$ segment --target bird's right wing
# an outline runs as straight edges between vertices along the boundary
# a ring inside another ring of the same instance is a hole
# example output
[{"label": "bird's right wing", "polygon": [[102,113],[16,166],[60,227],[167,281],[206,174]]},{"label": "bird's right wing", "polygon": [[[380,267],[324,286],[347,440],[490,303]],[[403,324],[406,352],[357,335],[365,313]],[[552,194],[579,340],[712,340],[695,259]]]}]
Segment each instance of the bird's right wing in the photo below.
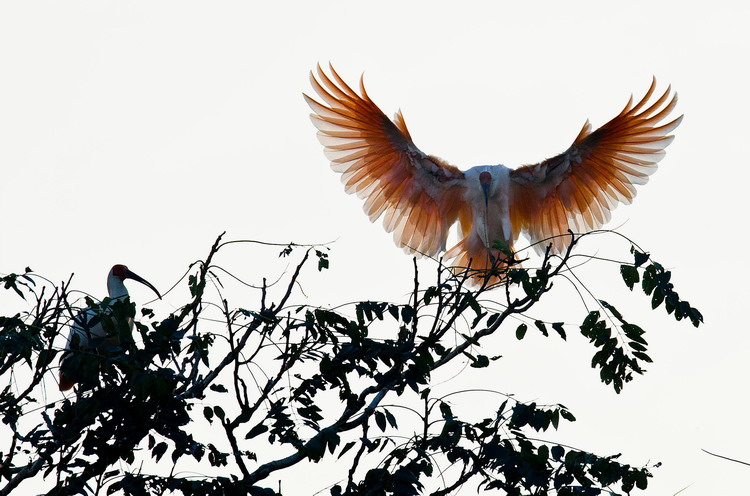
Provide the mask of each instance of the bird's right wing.
[{"label": "bird's right wing", "polygon": [[448,232],[452,224],[459,220],[467,233],[471,225],[471,211],[464,199],[463,172],[437,158],[424,154],[413,143],[400,112],[396,113],[395,123],[384,114],[367,95],[360,79],[360,96],[345,83],[332,67],[330,78],[318,65],[317,78],[311,72],[311,85],[325,104],[303,95],[313,111],[311,118],[318,131],[318,139],[322,144],[334,170],[340,173],[347,193],[355,193],[365,200],[364,209],[372,222],[384,215],[384,228],[393,234],[395,243],[409,252],[433,256],[444,249]]},{"label": "bird's right wing", "polygon": [[667,120],[678,100],[675,94],[671,99],[669,87],[654,103],[650,103],[656,84],[655,78],[647,93],[637,104],[633,105],[632,98],[620,114],[592,133],[588,120],[572,145],[563,153],[534,165],[523,166],[510,172],[511,221],[514,232],[526,231],[540,252],[550,243],[554,252],[563,252],[568,243],[567,231],[581,232],[597,229],[610,219],[610,212],[619,203],[629,204],[636,194],[635,185],[645,184],[665,154],[664,149],[674,140],[670,133],[680,124],[682,117]]}]

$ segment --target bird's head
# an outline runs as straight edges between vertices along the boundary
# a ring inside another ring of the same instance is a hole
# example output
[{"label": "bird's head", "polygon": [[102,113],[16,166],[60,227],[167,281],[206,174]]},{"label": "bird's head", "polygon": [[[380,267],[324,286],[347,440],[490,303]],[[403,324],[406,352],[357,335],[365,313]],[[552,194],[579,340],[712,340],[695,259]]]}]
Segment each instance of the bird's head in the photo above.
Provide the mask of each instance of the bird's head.
[{"label": "bird's head", "polygon": [[126,279],[131,279],[141,283],[153,290],[160,299],[162,298],[158,290],[150,283],[146,280],[129,270],[127,266],[121,264],[117,264],[112,267],[109,276],[110,277],[118,278],[120,281],[124,281]]}]

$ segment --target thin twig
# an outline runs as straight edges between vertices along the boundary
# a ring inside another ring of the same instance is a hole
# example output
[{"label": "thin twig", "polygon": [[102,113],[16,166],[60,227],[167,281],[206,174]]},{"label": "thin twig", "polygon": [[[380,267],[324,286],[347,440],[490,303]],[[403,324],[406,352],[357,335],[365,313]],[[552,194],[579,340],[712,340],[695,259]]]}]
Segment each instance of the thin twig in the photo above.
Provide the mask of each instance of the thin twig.
[{"label": "thin twig", "polygon": [[704,449],[700,449],[710,455],[716,457],[728,460],[737,463],[745,465],[750,466],[750,463],[735,459],[721,455],[710,452]]}]

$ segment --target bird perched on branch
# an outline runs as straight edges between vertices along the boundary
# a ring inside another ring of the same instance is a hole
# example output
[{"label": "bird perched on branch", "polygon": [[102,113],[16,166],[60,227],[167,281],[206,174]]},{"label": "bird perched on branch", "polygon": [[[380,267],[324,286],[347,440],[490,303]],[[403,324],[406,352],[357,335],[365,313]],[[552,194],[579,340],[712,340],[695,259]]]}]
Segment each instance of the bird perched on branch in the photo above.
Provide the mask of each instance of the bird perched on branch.
[{"label": "bird perched on branch", "polygon": [[520,233],[524,232],[540,253],[550,245],[553,253],[563,252],[570,240],[568,230],[579,233],[599,228],[610,219],[610,212],[620,203],[629,204],[636,194],[635,185],[645,184],[665,154],[664,150],[674,139],[670,134],[683,118],[667,119],[677,102],[676,94],[670,98],[670,87],[651,103],[657,83],[655,79],[643,98],[635,105],[632,98],[618,115],[595,131],[587,121],[569,148],[561,154],[538,163],[511,169],[501,164],[478,166],[462,171],[439,158],[423,152],[413,143],[400,110],[391,121],[368,96],[361,77],[359,95],[330,66],[330,76],[318,66],[316,75],[311,72],[311,83],[321,101],[303,95],[313,111],[311,117],[333,170],[340,173],[347,193],[355,193],[365,201],[364,210],[372,222],[384,215],[384,228],[393,234],[395,243],[410,253],[433,256],[445,250],[449,228],[458,221],[460,241],[444,254],[456,267],[471,268],[475,281],[482,282],[489,272],[496,282]]},{"label": "bird perched on branch", "polygon": [[[65,350],[60,360],[59,375],[59,389],[63,391],[68,390],[82,379],[80,370],[76,370],[73,355],[75,351],[96,350],[108,345],[117,345],[120,341],[114,320],[111,316],[107,326],[102,323],[102,308],[95,308],[89,307],[77,314],[73,321]],[[161,300],[161,295],[153,285],[128,269],[125,265],[118,264],[113,266],[107,277],[107,285],[110,302],[123,301],[130,297],[124,283],[124,279],[131,279],[146,285],[155,292]],[[133,321],[129,317],[127,323],[131,332],[133,327]]]}]

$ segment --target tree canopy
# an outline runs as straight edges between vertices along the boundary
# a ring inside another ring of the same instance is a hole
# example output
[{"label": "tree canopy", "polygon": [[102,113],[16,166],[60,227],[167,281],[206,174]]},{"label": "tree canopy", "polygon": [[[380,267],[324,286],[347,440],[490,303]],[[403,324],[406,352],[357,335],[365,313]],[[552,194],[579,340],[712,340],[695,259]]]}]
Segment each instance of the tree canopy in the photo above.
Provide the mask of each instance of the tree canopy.
[{"label": "tree canopy", "polygon": [[[293,260],[294,268],[272,287],[264,281],[254,301],[232,302],[222,283],[234,275],[214,261],[226,243],[220,235],[204,260],[192,264],[182,283],[188,286],[191,299],[167,316],[125,300],[75,298],[71,289],[72,280],[54,285],[30,269],[2,276],[3,287],[25,310],[0,318],[0,410],[5,428],[0,440],[0,495],[22,492],[36,482],[49,494],[236,494],[283,495],[283,473],[303,465],[307,474],[319,469],[315,464],[333,460],[337,475],[331,487],[310,487],[310,494],[355,495],[455,494],[466,485],[513,495],[559,494],[570,495],[622,494],[647,487],[651,467],[628,465],[617,455],[601,455],[538,438],[576,419],[563,404],[526,403],[481,383],[473,390],[489,410],[478,417],[457,410],[450,397],[466,392],[436,393],[432,380],[436,372],[461,362],[490,371],[499,357],[486,338],[502,330],[521,340],[530,332],[565,341],[570,332],[580,332],[591,344],[591,364],[604,384],[619,392],[651,362],[645,331],[622,314],[612,303],[591,296],[591,306],[576,323],[532,319],[528,312],[547,295],[555,282],[573,272],[572,250],[583,237],[602,234],[571,235],[570,249],[560,256],[545,253],[537,267],[515,262],[504,268],[498,284],[470,285],[469,273],[437,263],[435,274],[421,274],[415,261],[412,294],[402,302],[360,301],[332,309],[296,303],[302,268],[313,263],[322,271],[330,264],[326,247],[285,245],[279,255]],[[703,315],[675,292],[670,272],[633,244],[626,260],[617,262],[612,273],[632,290],[641,289],[651,308],[663,307],[672,317],[699,326]],[[93,308],[120,343],[76,352],[71,360],[83,379],[72,394],[61,395],[54,382],[65,335],[82,306]]]}]

